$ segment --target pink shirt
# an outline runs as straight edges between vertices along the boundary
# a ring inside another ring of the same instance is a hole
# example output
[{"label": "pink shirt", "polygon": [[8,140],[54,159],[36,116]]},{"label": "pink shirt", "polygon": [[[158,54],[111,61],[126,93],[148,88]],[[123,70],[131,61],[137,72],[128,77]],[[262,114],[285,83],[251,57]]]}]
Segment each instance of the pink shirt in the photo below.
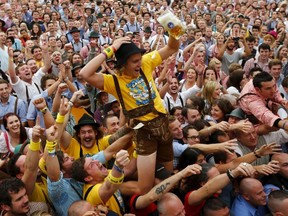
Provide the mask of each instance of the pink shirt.
[{"label": "pink shirt", "polygon": [[[240,95],[239,100],[239,104],[241,108],[246,114],[250,115],[254,115],[259,121],[272,127],[274,123],[278,118],[279,120],[279,116],[275,115],[271,110],[267,108],[267,102],[263,96],[257,93],[255,89],[253,84],[253,80],[250,80],[244,87]],[[276,103],[281,103],[283,102],[283,98],[281,96],[277,86],[275,86],[274,100],[269,100]]]}]

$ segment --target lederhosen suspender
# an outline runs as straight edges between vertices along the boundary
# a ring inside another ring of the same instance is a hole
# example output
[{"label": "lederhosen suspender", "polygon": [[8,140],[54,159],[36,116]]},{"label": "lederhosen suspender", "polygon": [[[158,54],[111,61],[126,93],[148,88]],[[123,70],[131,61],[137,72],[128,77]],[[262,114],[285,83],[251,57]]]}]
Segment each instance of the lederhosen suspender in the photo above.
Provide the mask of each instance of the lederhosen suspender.
[{"label": "lederhosen suspender", "polygon": [[117,77],[114,75],[112,75],[114,80],[114,82],[121,106],[122,106],[123,114],[127,117],[131,119],[146,115],[147,114],[151,112],[152,112],[156,113],[157,111],[154,106],[154,102],[152,98],[152,94],[151,91],[150,86],[147,79],[142,70],[143,69],[140,69],[140,73],[143,78],[149,93],[149,104],[127,111],[125,107],[125,104],[122,95]]},{"label": "lederhosen suspender", "polygon": [[[169,98],[166,96],[168,108],[169,113],[171,110],[171,106]],[[181,106],[184,107],[184,103],[182,98],[180,94],[179,93],[179,98],[181,102]]]},{"label": "lederhosen suspender", "polygon": [[[31,99],[30,99],[28,91],[28,86],[27,85],[25,86],[26,90],[26,95],[28,106],[29,104]],[[40,95],[41,93],[40,88],[38,86],[35,82],[33,82],[37,89],[39,93]]]}]

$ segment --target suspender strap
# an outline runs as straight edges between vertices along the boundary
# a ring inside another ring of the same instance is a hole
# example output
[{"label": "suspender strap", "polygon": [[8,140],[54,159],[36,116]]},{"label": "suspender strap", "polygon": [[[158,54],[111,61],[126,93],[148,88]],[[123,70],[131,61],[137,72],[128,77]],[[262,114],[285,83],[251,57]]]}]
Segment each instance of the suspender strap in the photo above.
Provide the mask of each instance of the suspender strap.
[{"label": "suspender strap", "polygon": [[126,109],[125,106],[124,102],[120,88],[118,80],[116,76],[114,75],[112,75],[113,77],[114,82],[116,89],[119,100],[122,107],[122,110],[125,116],[127,116],[127,114],[128,114]]},{"label": "suspender strap", "polygon": [[170,101],[168,97],[166,96],[168,108],[169,113],[170,113],[171,107]]},{"label": "suspender strap", "polygon": [[184,107],[184,103],[182,98],[180,94],[179,97],[179,98],[181,102],[182,107]]},{"label": "suspender strap", "polygon": [[18,97],[16,97],[16,100],[14,106],[14,113],[17,114],[17,110],[18,102]]},{"label": "suspender strap", "polygon": [[86,200],[89,194],[95,185],[94,185],[90,187],[89,187],[85,194],[84,195],[83,199]]},{"label": "suspender strap", "polygon": [[10,148],[9,143],[8,135],[6,131],[4,133],[5,143],[6,141],[6,146],[9,152],[13,153]]}]

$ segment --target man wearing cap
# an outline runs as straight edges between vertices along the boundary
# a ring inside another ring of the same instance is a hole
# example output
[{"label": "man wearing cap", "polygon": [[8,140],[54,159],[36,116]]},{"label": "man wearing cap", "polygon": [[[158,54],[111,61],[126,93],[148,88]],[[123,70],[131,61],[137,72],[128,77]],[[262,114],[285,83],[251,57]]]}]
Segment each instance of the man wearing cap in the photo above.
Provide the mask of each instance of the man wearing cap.
[{"label": "man wearing cap", "polygon": [[80,53],[80,54],[83,58],[85,62],[88,62],[101,52],[101,49],[98,44],[99,34],[98,32],[92,31],[89,36],[89,44],[81,48]]},{"label": "man wearing cap", "polygon": [[[81,70],[80,75],[92,85],[115,96],[120,103],[122,107],[126,120],[133,119],[130,123],[136,125],[141,122],[144,126],[136,131],[138,174],[138,182],[141,193],[146,193],[153,187],[154,181],[154,174],[155,170],[150,167],[155,167],[156,159],[172,171],[173,167],[172,162],[173,158],[172,137],[169,131],[167,113],[157,90],[152,76],[152,72],[156,66],[160,65],[162,61],[168,58],[169,56],[178,51],[180,45],[179,41],[170,36],[168,44],[159,50],[147,54],[142,57],[146,50],[140,49],[126,37],[115,40],[112,46],[105,49],[102,54],[98,55]],[[107,58],[113,57],[114,51],[117,59],[117,75],[115,76],[96,73],[95,72]]]},{"label": "man wearing cap", "polygon": [[92,26],[92,23],[96,21],[96,17],[92,14],[95,12],[95,9],[92,8],[91,5],[87,4],[89,5],[86,5],[84,9],[87,16],[86,19],[86,21],[89,27],[90,30]]},{"label": "man wearing cap", "polygon": [[71,27],[73,28],[69,31],[69,35],[70,34],[72,35],[72,39],[70,43],[71,44],[74,51],[75,52],[80,52],[81,48],[85,46],[90,42],[88,41],[80,38],[80,30],[76,27]]}]

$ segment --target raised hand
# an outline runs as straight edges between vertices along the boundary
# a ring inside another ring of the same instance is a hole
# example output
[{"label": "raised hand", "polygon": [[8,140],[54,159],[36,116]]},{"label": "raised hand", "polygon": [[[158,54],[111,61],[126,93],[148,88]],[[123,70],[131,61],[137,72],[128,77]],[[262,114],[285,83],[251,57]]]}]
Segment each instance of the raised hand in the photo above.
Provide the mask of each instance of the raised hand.
[{"label": "raised hand", "polygon": [[58,129],[56,125],[52,125],[50,128],[46,129],[46,136],[47,140],[51,142],[55,141],[58,135],[58,130],[56,129]]},{"label": "raised hand", "polygon": [[38,98],[37,100],[36,98],[33,102],[33,103],[38,110],[40,111],[47,107],[47,106],[46,102],[44,98]]},{"label": "raised hand", "polygon": [[59,114],[63,116],[64,116],[68,113],[70,108],[69,106],[69,102],[67,102],[65,98],[61,98],[61,101],[59,110]]},{"label": "raised hand", "polygon": [[223,151],[227,152],[229,154],[233,154],[233,150],[234,151],[236,150],[238,146],[237,141],[236,139],[232,139],[234,140],[230,140],[219,144],[220,145],[220,149]]},{"label": "raised hand", "polygon": [[40,116],[37,116],[35,125],[32,130],[32,141],[36,143],[39,142],[41,137],[44,133],[44,128],[41,128],[40,123]]},{"label": "raised hand", "polygon": [[112,45],[116,50],[118,50],[122,44],[126,44],[131,43],[131,39],[130,38],[126,36],[127,37],[122,37],[118,39],[115,40]]},{"label": "raised hand", "polygon": [[262,145],[259,149],[255,151],[257,155],[262,156],[273,154],[276,154],[282,152],[282,150],[281,146],[275,143],[269,143],[271,144]]},{"label": "raised hand", "polygon": [[122,169],[129,164],[130,161],[128,152],[125,150],[121,150],[116,154],[116,158],[115,163],[117,163],[117,166]]},{"label": "raised hand", "polygon": [[236,178],[240,176],[249,177],[247,176],[252,176],[255,172],[256,171],[251,164],[249,164],[245,162],[240,164],[235,168],[235,169],[231,171],[231,174]]},{"label": "raised hand", "polygon": [[67,84],[65,83],[60,83],[58,87],[57,91],[61,94],[67,90],[68,88]]},{"label": "raised hand", "polygon": [[181,171],[182,178],[186,178],[194,174],[194,175],[196,174],[200,174],[200,173],[202,169],[202,167],[201,166],[197,164],[192,164],[194,165],[190,165],[186,167],[186,168]]}]

